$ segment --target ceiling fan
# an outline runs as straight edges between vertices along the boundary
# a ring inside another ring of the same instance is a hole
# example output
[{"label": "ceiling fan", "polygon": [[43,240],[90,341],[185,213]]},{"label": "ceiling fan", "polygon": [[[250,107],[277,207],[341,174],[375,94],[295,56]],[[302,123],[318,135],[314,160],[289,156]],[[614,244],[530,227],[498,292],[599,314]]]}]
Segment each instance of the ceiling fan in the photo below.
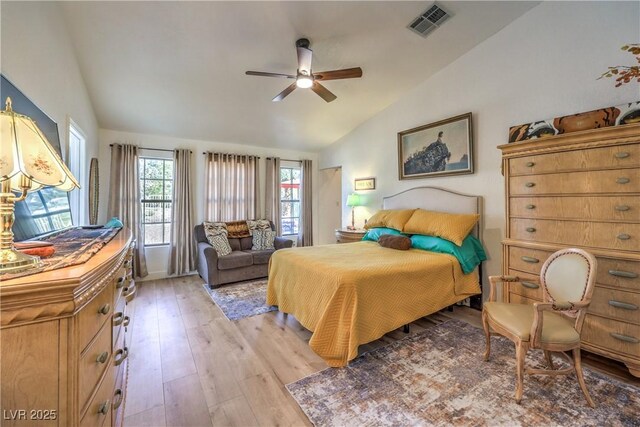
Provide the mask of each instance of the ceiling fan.
[{"label": "ceiling fan", "polygon": [[291,79],[296,79],[293,83],[272,99],[274,103],[282,100],[297,88],[309,88],[321,97],[328,103],[338,98],[322,85],[320,81],[354,78],[358,78],[362,76],[362,70],[360,67],[345,69],[328,71],[313,73],[311,68],[312,58],[312,51],[309,47],[310,43],[307,38],[300,38],[296,43],[298,62],[297,75],[252,71],[246,71],[246,75],[284,78]]}]

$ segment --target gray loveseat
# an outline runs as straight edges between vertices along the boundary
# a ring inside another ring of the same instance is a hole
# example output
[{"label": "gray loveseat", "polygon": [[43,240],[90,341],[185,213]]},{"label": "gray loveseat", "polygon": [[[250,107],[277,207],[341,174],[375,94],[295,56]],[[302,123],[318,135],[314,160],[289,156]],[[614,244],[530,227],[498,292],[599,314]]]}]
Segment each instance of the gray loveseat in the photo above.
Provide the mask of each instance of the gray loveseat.
[{"label": "gray loveseat", "polygon": [[[194,237],[197,243],[198,251],[197,269],[201,278],[212,287],[218,287],[225,284],[264,277],[268,277],[268,265],[270,257],[274,250],[268,250],[252,251],[252,237],[238,238],[228,238],[233,253],[219,258],[213,247],[209,244],[204,231],[204,227],[201,223],[194,228]],[[274,243],[275,250],[292,247],[293,241],[277,236]]]}]

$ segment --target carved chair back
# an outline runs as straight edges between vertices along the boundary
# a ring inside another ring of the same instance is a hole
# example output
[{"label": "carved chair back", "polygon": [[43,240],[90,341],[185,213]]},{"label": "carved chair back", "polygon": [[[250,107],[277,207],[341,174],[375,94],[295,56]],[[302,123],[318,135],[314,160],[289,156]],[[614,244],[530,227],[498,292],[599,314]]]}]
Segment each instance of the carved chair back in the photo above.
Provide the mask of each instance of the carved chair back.
[{"label": "carved chair back", "polygon": [[574,310],[558,311],[562,315],[575,319],[575,329],[580,333],[584,319],[594,288],[596,273],[596,260],[591,254],[583,250],[574,248],[568,248],[556,252],[547,259],[541,269],[540,279],[543,289],[544,302],[552,303],[561,302],[580,303],[582,307],[578,307]]}]

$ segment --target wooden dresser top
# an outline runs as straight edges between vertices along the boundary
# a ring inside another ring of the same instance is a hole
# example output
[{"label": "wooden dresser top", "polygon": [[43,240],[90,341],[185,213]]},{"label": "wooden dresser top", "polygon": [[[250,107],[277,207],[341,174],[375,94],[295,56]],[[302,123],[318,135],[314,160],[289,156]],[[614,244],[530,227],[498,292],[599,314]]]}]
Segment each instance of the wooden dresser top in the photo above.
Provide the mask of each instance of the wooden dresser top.
[{"label": "wooden dresser top", "polygon": [[126,253],[132,241],[132,235],[129,229],[123,229],[106,245],[85,263],[68,267],[26,276],[0,282],[0,325],[5,326],[11,323],[36,320],[45,317],[59,317],[63,315],[70,315],[77,311],[106,285],[107,281],[113,277],[119,270]]},{"label": "wooden dresser top", "polygon": [[508,158],[514,156],[537,154],[543,154],[549,152],[566,151],[576,149],[583,149],[604,146],[614,144],[639,142],[640,136],[640,124],[632,124],[621,126],[615,126],[607,128],[595,129],[551,136],[546,138],[527,140],[498,146],[497,148],[503,151],[503,158]]}]

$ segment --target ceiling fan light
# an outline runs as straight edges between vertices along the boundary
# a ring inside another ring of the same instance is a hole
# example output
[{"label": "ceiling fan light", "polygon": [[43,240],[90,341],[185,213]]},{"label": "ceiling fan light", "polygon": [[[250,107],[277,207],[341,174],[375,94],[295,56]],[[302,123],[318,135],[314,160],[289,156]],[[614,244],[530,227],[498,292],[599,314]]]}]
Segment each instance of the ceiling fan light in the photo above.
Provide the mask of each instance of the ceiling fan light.
[{"label": "ceiling fan light", "polygon": [[296,81],[296,86],[299,88],[310,88],[313,84],[313,79],[307,76],[299,76]]}]

